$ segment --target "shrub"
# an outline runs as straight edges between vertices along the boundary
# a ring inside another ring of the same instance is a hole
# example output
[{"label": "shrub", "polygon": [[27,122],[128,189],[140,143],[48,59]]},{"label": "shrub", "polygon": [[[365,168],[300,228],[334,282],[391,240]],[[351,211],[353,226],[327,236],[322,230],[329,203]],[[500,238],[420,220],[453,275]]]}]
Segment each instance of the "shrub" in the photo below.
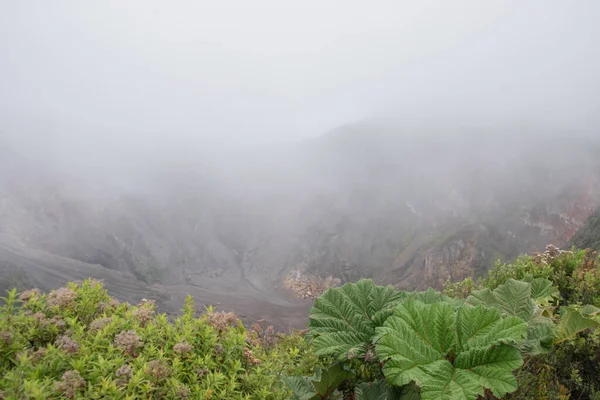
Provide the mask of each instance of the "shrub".
[{"label": "shrub", "polygon": [[99,281],[87,280],[79,284],[72,283],[47,295],[35,290],[21,293],[11,292],[0,310],[0,394],[9,399],[85,398],[180,399],[288,399],[291,393],[282,380],[285,376],[309,374],[322,363],[313,353],[308,343],[300,333],[275,334],[267,327],[253,341],[253,332],[247,331],[233,313],[216,312],[212,309],[198,317],[194,315],[192,298],[187,298],[183,316],[171,319],[163,314],[155,314],[152,301],[145,301],[135,306],[120,304],[109,297]]},{"label": "shrub", "polygon": [[[553,338],[552,351],[527,356],[524,365],[516,373],[519,386],[516,392],[507,397],[515,399],[543,399],[592,398],[600,393],[600,383],[597,378],[600,374],[600,331],[597,327],[599,310],[582,304],[600,305],[600,266],[598,255],[590,250],[562,251],[550,245],[544,253],[521,257],[512,264],[498,264],[487,275],[475,282],[475,286],[484,287],[493,290],[504,284],[510,279],[524,279],[532,282],[534,278],[546,278],[559,290],[554,300],[540,304],[543,314],[551,317],[557,326],[559,338],[558,342]],[[472,283],[459,282],[458,286],[467,286]],[[557,305],[562,306],[558,312]]]},{"label": "shrub", "polygon": [[[357,400],[374,398],[385,399],[405,398],[472,400],[479,398],[564,398],[565,394],[592,394],[598,391],[593,375],[571,364],[554,365],[556,355],[585,338],[588,345],[599,346],[598,333],[600,309],[575,303],[583,289],[588,295],[596,293],[595,264],[585,252],[568,252],[549,246],[545,253],[519,259],[514,265],[500,264],[480,281],[470,279],[449,286],[443,295],[431,289],[423,292],[399,292],[390,287],[381,287],[367,280],[346,284],[340,288],[330,289],[316,300],[309,317],[309,333],[316,352],[328,366],[305,378],[291,377],[286,380],[297,398],[325,399],[338,394]],[[579,347],[569,354],[571,360],[580,358],[584,351]]]}]

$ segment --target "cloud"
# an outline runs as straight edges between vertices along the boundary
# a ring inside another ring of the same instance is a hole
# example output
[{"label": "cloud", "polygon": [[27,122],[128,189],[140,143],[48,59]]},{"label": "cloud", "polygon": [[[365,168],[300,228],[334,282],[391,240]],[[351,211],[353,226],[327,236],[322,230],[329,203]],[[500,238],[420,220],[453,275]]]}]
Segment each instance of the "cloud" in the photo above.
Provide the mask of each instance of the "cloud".
[{"label": "cloud", "polygon": [[221,145],[282,142],[317,135],[342,124],[380,115],[412,119],[456,118],[465,121],[502,121],[520,119],[588,128],[598,122],[600,56],[593,49],[600,48],[599,3],[593,0],[566,3],[558,1],[416,1],[321,1],[283,2],[274,0],[240,1],[156,1],[144,0],[89,2],[25,0],[0,5],[0,113],[6,130],[19,130],[31,120],[46,121],[32,129],[43,131],[45,125],[58,125],[57,130],[96,139],[128,141],[158,147],[168,142]]}]

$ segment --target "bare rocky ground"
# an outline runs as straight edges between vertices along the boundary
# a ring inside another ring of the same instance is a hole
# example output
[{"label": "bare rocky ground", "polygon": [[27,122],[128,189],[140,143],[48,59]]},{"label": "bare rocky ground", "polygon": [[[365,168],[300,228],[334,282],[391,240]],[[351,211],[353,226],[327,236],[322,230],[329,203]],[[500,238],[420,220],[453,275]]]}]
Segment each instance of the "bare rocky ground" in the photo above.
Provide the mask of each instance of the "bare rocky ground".
[{"label": "bare rocky ground", "polygon": [[156,284],[148,285],[136,279],[132,274],[109,270],[101,266],[88,264],[42,251],[0,241],[0,276],[17,276],[18,280],[0,281],[0,289],[5,290],[16,286],[21,288],[36,287],[43,291],[48,291],[63,286],[69,281],[83,280],[89,277],[103,280],[110,295],[122,301],[137,303],[144,298],[155,300],[159,310],[175,316],[183,306],[185,298],[188,294],[194,297],[197,310],[201,313],[207,306],[212,305],[220,310],[233,311],[247,324],[263,319],[278,330],[302,329],[306,326],[308,311],[313,301],[298,299],[290,293],[275,290],[271,292],[261,291],[253,287],[238,276],[225,274],[215,278],[207,278],[203,280],[197,280],[192,284],[166,285]]},{"label": "bare rocky ground", "polygon": [[301,299],[312,300],[319,296],[328,289],[332,287],[338,287],[341,283],[341,279],[330,276],[324,279],[315,275],[303,273],[298,270],[289,273],[283,280],[283,286]]}]

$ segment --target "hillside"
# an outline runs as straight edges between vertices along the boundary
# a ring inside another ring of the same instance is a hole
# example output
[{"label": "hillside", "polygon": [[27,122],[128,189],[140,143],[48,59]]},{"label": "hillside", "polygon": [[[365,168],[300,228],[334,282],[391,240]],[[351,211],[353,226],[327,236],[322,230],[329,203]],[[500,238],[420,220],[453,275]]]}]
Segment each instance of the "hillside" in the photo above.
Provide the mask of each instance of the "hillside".
[{"label": "hillside", "polygon": [[577,248],[587,248],[595,250],[600,250],[600,208],[598,208],[585,222],[572,238],[570,242],[571,245]]},{"label": "hillside", "polygon": [[181,293],[191,292],[205,302],[218,300],[223,308],[235,309],[249,320],[268,317],[285,326],[300,326],[309,303],[295,298],[281,287],[287,275],[335,279],[341,283],[365,277],[403,289],[439,287],[448,279],[458,280],[487,270],[498,258],[509,260],[524,253],[543,249],[548,242],[563,247],[600,202],[599,141],[546,130],[482,128],[460,131],[418,128],[404,129],[366,123],[341,128],[325,136],[291,146],[249,151],[224,151],[212,154],[194,148],[171,155],[136,155],[135,160],[102,158],[92,169],[59,154],[52,160],[24,158],[22,150],[6,151],[0,159],[0,263],[3,286],[53,288],[78,277],[95,276],[105,279],[110,292],[122,300],[138,302],[146,290],[156,294],[159,306],[170,312],[181,299]]}]

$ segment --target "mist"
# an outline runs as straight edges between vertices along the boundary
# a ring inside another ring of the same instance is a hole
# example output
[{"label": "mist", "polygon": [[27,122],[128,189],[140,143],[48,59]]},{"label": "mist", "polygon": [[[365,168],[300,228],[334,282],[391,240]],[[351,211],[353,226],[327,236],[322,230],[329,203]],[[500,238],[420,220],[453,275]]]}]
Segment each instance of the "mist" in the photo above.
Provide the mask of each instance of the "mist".
[{"label": "mist", "polygon": [[558,1],[418,2],[383,1],[368,5],[363,2],[304,2],[292,5],[270,0],[253,2],[137,1],[108,1],[99,3],[24,1],[2,3],[0,17],[0,113],[2,134],[27,139],[59,148],[60,158],[73,154],[69,147],[89,153],[91,144],[100,152],[124,150],[155,153],[171,148],[175,150],[270,145],[315,137],[340,126],[372,118],[384,118],[402,122],[444,121],[440,125],[525,123],[593,130],[598,122],[600,88],[599,29],[600,4],[592,0],[566,4]]},{"label": "mist", "polygon": [[600,201],[600,54],[600,3],[593,1],[454,1],[304,2],[256,1],[156,1],[50,2],[24,0],[0,3],[0,290],[14,286],[51,289],[87,275],[105,279],[110,293],[125,302],[154,297],[165,312],[179,310],[187,292],[205,305],[217,303],[250,319],[267,318],[282,327],[303,325],[313,290],[286,287],[300,276],[316,288],[365,278],[411,290],[482,274],[496,262],[543,249],[549,242],[564,247]]}]

